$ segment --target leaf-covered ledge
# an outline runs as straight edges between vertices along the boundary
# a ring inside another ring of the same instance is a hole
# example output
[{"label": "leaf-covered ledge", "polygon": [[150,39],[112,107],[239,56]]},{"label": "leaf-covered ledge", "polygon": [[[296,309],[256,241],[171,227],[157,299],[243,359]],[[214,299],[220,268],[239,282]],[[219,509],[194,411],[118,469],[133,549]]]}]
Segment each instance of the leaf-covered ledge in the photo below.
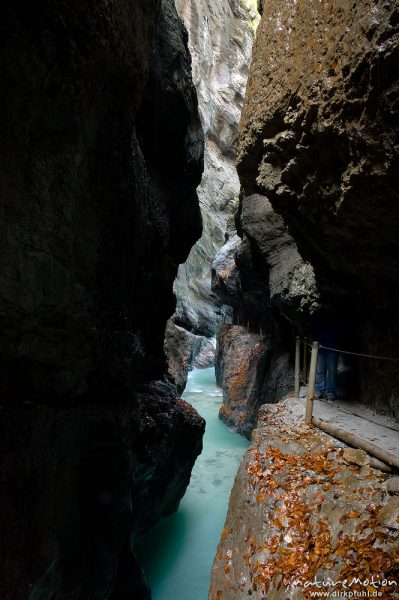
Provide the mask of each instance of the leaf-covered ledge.
[{"label": "leaf-covered ledge", "polygon": [[311,594],[321,589],[329,592],[348,589],[352,591],[379,591],[382,598],[399,598],[399,526],[391,497],[387,491],[387,475],[370,467],[367,455],[361,451],[346,451],[328,435],[303,425],[303,405],[290,396],[281,404],[263,406],[260,412],[258,426],[253,435],[253,443],[243,459],[231,495],[228,514],[212,570],[210,600],[242,600],[243,596],[259,600],[312,598]]}]

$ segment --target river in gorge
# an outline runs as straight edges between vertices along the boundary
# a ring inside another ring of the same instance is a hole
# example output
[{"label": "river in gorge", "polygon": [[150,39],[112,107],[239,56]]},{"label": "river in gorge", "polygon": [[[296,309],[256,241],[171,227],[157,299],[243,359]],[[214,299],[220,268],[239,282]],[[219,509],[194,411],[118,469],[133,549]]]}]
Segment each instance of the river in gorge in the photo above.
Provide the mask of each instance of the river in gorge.
[{"label": "river in gorge", "polygon": [[210,581],[210,572],[226,516],[229,496],[240,461],[249,443],[246,439],[227,427],[218,419],[218,412],[222,402],[222,393],[215,383],[215,373],[213,368],[191,371],[183,398],[193,406],[206,421],[203,452],[198,458],[192,473],[190,484],[177,512],[169,517],[164,519],[138,540],[136,552],[152,591],[153,600],[207,600]]}]

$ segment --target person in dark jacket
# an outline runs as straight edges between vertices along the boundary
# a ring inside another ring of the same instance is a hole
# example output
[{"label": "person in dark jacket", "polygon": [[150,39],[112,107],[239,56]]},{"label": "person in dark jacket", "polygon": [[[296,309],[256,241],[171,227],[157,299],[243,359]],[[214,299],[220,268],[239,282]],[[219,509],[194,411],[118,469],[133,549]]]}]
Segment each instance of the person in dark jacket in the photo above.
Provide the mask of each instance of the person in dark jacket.
[{"label": "person in dark jacket", "polygon": [[336,395],[338,360],[338,352],[328,349],[331,348],[339,348],[341,335],[340,334],[340,323],[336,314],[331,308],[326,306],[315,311],[310,318],[310,327],[313,340],[318,342],[325,347],[319,349],[315,387],[315,398],[321,398],[326,396],[327,400],[331,401],[335,399]]}]

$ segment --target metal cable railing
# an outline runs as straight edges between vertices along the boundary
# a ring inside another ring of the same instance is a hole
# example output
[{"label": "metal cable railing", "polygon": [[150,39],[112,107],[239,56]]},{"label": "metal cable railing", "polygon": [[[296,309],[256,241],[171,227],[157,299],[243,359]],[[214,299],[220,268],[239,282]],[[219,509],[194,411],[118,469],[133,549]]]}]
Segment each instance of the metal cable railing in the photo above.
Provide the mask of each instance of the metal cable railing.
[{"label": "metal cable railing", "polygon": [[[399,358],[395,357],[390,357],[360,353],[330,347],[319,344],[319,349],[323,349],[336,352],[340,354],[344,354],[349,355],[379,360],[385,360],[390,361],[399,362]],[[304,345],[311,349],[313,345],[304,340],[300,340]]]},{"label": "metal cable railing", "polygon": [[[311,425],[312,423],[321,429],[337,437],[348,443],[364,449],[368,453],[396,469],[399,469],[399,458],[390,452],[386,451],[351,433],[342,430],[330,423],[324,421],[313,416],[313,406],[315,394],[315,387],[317,368],[317,364],[319,349],[323,349],[341,354],[345,354],[355,356],[361,358],[399,362],[399,358],[359,353],[343,350],[322,345],[315,341],[311,344],[306,340],[302,340],[299,336],[296,338],[295,359],[295,395],[299,400],[300,385],[301,381],[307,386],[307,390],[305,416],[305,423]],[[311,355],[308,384],[306,383],[307,369],[307,349],[311,347]],[[303,370],[301,374],[301,344],[303,344],[305,350],[303,354]]]}]

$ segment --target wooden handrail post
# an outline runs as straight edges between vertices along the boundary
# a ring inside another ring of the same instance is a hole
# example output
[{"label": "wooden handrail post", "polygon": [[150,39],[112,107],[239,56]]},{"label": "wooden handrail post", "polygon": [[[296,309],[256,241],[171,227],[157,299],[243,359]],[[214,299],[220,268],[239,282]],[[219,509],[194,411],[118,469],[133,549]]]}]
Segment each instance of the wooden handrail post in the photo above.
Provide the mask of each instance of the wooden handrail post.
[{"label": "wooden handrail post", "polygon": [[295,354],[295,369],[294,373],[295,379],[295,397],[299,400],[300,384],[300,337],[298,336],[296,337]]},{"label": "wooden handrail post", "polygon": [[308,364],[307,355],[308,351],[307,342],[308,337],[304,337],[304,345],[303,364],[303,378],[305,382],[305,385],[308,381]]},{"label": "wooden handrail post", "polygon": [[309,377],[307,397],[305,416],[305,424],[311,424],[312,420],[315,385],[316,376],[317,370],[317,363],[319,346],[319,342],[313,342],[312,348]]}]

